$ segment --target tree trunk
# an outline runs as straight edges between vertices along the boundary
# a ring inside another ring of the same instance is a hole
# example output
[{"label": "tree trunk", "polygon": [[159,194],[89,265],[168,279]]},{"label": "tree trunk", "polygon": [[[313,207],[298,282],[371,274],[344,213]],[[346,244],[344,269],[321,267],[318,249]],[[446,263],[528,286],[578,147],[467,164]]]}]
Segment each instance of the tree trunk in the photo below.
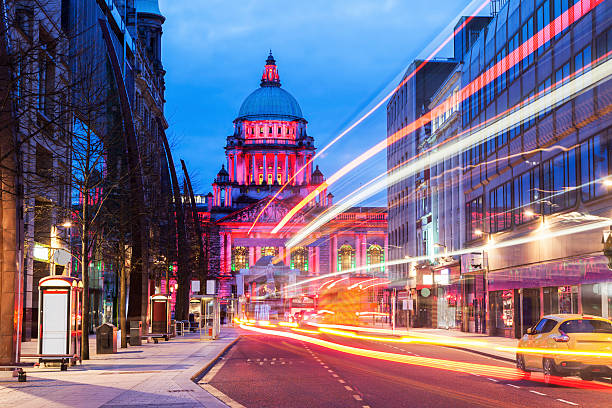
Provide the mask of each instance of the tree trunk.
[{"label": "tree trunk", "polygon": [[[120,276],[120,316],[121,344],[121,348],[127,348],[127,320],[126,316],[127,310],[126,309],[127,271],[128,273],[125,263],[126,258],[124,254],[123,259],[120,271],[121,271]],[[125,247],[119,249],[125,254]]]}]

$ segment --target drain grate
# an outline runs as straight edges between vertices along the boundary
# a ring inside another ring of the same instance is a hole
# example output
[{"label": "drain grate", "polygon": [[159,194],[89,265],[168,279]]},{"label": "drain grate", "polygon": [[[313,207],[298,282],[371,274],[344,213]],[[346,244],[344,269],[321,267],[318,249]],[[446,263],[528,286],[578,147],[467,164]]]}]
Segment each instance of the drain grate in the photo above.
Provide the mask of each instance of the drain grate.
[{"label": "drain grate", "polygon": [[180,390],[168,390],[168,392],[193,392],[193,390],[184,390],[178,389]]}]

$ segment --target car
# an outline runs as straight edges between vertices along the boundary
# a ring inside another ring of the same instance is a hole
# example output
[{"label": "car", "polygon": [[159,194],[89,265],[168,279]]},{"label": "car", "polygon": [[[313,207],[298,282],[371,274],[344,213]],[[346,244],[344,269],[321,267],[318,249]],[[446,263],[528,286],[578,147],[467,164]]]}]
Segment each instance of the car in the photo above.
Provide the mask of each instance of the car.
[{"label": "car", "polygon": [[553,376],[579,376],[584,380],[590,381],[596,378],[612,377],[612,358],[608,356],[593,356],[558,354],[553,354],[553,350],[585,351],[599,353],[612,353],[612,321],[598,316],[575,314],[557,314],[543,316],[536,325],[528,329],[526,334],[518,341],[518,348],[551,350],[551,354],[524,351],[525,353],[517,352],[516,359],[516,367],[525,372],[536,370],[543,372],[545,382],[550,383]]}]

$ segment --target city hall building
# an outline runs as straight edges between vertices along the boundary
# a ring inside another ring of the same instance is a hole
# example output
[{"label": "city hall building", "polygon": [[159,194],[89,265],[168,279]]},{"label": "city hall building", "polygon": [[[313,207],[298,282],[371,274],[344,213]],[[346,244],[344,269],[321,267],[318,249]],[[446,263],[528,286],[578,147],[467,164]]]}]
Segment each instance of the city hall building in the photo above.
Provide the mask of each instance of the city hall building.
[{"label": "city hall building", "polygon": [[[371,207],[357,207],[339,215],[297,247],[290,250],[284,245],[286,241],[333,204],[333,195],[325,190],[292,217],[288,224],[275,234],[271,231],[294,206],[326,180],[322,172],[311,160],[315,154],[315,141],[307,132],[308,124],[296,99],[282,87],[275,59],[269,53],[259,87],[244,100],[234,123],[234,133],[226,138],[225,150],[227,160],[212,183],[213,193],[208,195],[206,208],[201,207],[201,216],[211,221],[210,270],[220,276],[220,295],[226,297],[242,293],[242,288],[236,288],[236,275],[242,276],[247,293],[254,288],[253,295],[259,289],[260,273],[272,262],[280,274],[292,276],[289,280],[277,279],[284,284],[315,276],[363,267],[353,274],[360,277],[381,276],[387,272],[382,268],[371,268],[367,266],[384,262],[387,251],[387,216],[385,208]],[[302,289],[313,295],[321,281]]]}]

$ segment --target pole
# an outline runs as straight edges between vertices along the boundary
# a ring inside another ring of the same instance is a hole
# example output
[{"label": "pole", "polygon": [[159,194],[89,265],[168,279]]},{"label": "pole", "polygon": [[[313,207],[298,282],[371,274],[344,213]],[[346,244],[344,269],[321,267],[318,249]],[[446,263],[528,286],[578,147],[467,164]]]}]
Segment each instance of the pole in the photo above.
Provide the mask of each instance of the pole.
[{"label": "pole", "polygon": [[396,289],[393,289],[392,302],[392,332],[395,332],[395,323],[396,305]]}]

